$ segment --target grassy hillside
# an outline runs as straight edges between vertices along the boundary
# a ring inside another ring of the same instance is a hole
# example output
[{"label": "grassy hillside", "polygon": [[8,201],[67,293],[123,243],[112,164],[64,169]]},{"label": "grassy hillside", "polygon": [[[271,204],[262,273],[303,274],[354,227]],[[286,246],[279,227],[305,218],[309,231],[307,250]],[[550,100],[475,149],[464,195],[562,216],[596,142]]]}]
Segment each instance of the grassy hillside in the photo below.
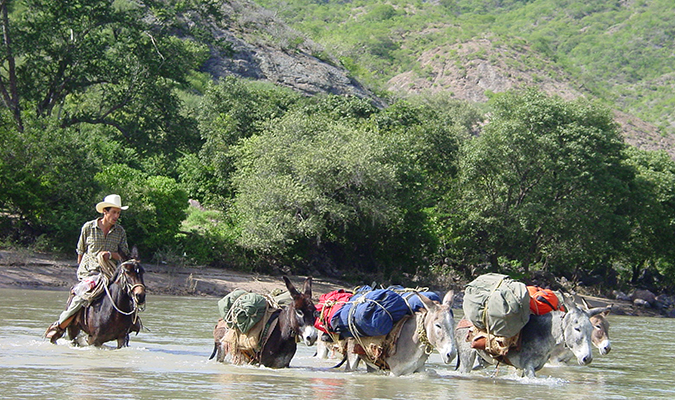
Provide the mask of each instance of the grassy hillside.
[{"label": "grassy hillside", "polygon": [[336,1],[288,0],[283,2],[256,0],[259,4],[277,12],[280,17],[337,56],[358,79],[380,90],[402,90],[407,92],[451,90],[457,97],[481,101],[490,92],[533,83],[564,96],[586,94],[600,99],[619,110],[654,124],[662,136],[671,137],[675,132],[675,119],[672,112],[675,101],[675,91],[672,68],[675,48],[675,20],[672,16],[672,0],[445,0],[427,1],[376,0]]}]

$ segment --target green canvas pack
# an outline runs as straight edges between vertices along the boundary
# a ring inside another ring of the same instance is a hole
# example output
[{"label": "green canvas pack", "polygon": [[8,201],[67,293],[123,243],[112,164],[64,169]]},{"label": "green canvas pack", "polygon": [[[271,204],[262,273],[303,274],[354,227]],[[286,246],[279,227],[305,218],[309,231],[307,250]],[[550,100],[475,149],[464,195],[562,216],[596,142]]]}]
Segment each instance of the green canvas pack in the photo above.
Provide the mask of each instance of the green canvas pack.
[{"label": "green canvas pack", "polygon": [[465,317],[478,328],[497,336],[511,337],[517,334],[529,320],[530,312],[530,297],[525,284],[513,280],[502,274],[490,273],[480,276],[468,284],[465,290],[463,306]]},{"label": "green canvas pack", "polygon": [[218,301],[219,313],[229,328],[236,328],[242,333],[246,333],[257,323],[263,318],[268,305],[267,299],[261,294],[247,292],[244,290],[236,289]]}]

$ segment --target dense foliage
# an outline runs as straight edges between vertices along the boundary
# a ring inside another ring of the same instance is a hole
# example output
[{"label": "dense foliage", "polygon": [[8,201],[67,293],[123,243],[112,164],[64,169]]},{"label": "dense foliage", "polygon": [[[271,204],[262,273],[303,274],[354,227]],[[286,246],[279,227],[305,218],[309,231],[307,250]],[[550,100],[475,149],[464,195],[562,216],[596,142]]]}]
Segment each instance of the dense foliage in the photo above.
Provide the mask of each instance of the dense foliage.
[{"label": "dense foliage", "polygon": [[[97,216],[93,206],[108,193],[119,193],[130,208],[121,215],[131,243],[159,261],[208,264],[253,271],[273,270],[350,277],[360,282],[373,277],[384,283],[406,283],[429,273],[453,272],[470,276],[478,267],[526,277],[537,271],[547,271],[583,282],[591,276],[614,287],[627,285],[666,289],[674,287],[675,162],[663,153],[651,153],[624,146],[609,109],[591,101],[566,101],[532,89],[496,95],[481,109],[445,94],[400,98],[381,110],[365,99],[327,95],[306,97],[272,84],[229,78],[207,83],[197,70],[207,51],[203,45],[171,36],[169,6],[185,10],[212,2],[160,2],[76,0],[66,3],[33,0],[0,2],[5,37],[2,48],[0,132],[0,232],[5,243],[30,244],[42,249],[73,250],[82,223]],[[371,55],[352,60],[374,71],[369,64],[394,65],[404,48],[390,38],[391,22],[433,3],[415,3],[404,9],[393,3],[372,6],[352,4],[359,16],[384,33],[364,36]],[[488,14],[469,1],[441,1],[435,11],[456,16]],[[320,3],[311,10],[336,10],[323,16],[326,27],[341,19],[336,3]],[[527,5],[513,1],[500,3],[509,16]]]}]

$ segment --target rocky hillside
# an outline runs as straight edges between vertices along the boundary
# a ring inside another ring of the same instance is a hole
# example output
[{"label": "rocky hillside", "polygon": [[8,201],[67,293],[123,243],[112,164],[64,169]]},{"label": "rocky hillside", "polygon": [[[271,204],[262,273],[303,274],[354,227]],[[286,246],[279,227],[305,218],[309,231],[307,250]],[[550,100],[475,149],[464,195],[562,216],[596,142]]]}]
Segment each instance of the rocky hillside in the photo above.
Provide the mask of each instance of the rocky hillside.
[{"label": "rocky hillside", "polygon": [[177,34],[208,44],[210,51],[210,57],[203,66],[203,71],[210,73],[215,78],[230,76],[258,80],[266,80],[282,86],[289,87],[307,95],[315,95],[321,93],[340,95],[352,95],[363,98],[371,98],[382,106],[381,101],[357,81],[349,76],[348,71],[319,46],[278,19],[273,12],[264,9],[251,2],[243,1],[225,1],[221,3],[219,13],[223,18],[215,18],[209,14],[187,13],[181,17],[183,26],[188,27]]},{"label": "rocky hillside", "polygon": [[[384,106],[384,102],[350,75],[331,54],[303,34],[289,27],[272,11],[262,8],[250,1],[222,1],[219,11],[221,18],[195,13],[186,14],[181,17],[184,26],[189,28],[180,31],[179,35],[208,43],[210,55],[202,69],[216,78],[232,75],[236,77],[268,81],[291,88],[307,95],[323,93],[371,98],[377,105]],[[457,98],[473,102],[486,102],[488,92],[497,93],[512,89],[535,85],[548,93],[570,99],[588,95],[582,84],[575,82],[559,68],[524,45],[517,48],[506,48],[494,45],[489,36],[460,44],[456,43],[423,52],[418,58],[415,68],[397,75],[389,80],[387,89],[402,96],[425,92],[449,91]],[[661,135],[656,127],[633,116],[616,111],[616,118],[629,144],[648,150],[665,150],[675,159],[675,137]]]},{"label": "rocky hillside", "polygon": [[[424,52],[418,59],[419,68],[399,74],[389,80],[389,90],[401,94],[448,91],[455,97],[472,102],[484,102],[488,100],[487,92],[499,93],[512,89],[535,86],[552,95],[557,95],[569,100],[583,96],[590,96],[581,85],[571,79],[566,73],[549,61],[537,56],[535,52],[530,52],[526,45],[519,49],[496,47],[490,39],[479,39],[460,44],[454,44]],[[627,143],[645,150],[666,150],[675,160],[675,137],[661,135],[655,126],[623,112],[615,111],[615,118],[621,127]],[[520,57],[531,57],[527,63],[521,62]]]}]

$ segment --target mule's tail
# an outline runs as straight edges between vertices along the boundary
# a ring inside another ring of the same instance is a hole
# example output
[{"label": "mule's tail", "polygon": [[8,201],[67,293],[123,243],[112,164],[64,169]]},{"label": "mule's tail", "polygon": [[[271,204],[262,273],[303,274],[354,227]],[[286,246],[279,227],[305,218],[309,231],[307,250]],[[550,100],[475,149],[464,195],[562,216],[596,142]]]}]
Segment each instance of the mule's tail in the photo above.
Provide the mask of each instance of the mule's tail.
[{"label": "mule's tail", "polygon": [[214,343],[214,348],[212,353],[209,358],[209,360],[213,359],[217,353],[218,343],[216,343],[218,342]]},{"label": "mule's tail", "polygon": [[347,355],[346,353],[343,357],[343,359],[336,365],[330,368],[332,369],[336,369],[341,367],[347,360]]}]

